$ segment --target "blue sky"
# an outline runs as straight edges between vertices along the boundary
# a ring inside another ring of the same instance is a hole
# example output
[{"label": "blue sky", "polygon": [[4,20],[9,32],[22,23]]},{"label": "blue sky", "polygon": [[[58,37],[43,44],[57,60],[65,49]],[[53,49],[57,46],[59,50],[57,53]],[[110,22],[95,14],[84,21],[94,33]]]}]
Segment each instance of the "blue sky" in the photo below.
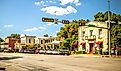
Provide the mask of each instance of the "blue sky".
[{"label": "blue sky", "polygon": [[[55,36],[56,34],[63,25],[64,24],[58,23],[60,24],[56,25],[52,23],[46,23],[41,21],[42,16],[43,17],[47,17],[58,18],[59,20],[66,19],[70,20],[81,19],[86,19],[93,20],[93,16],[98,12],[103,12],[107,11],[107,0],[0,0],[0,37],[5,38],[7,36],[8,36],[13,33],[23,34],[39,36],[43,36],[45,34],[49,34],[49,36]],[[115,13],[121,14],[121,0],[111,0],[111,11]]]}]

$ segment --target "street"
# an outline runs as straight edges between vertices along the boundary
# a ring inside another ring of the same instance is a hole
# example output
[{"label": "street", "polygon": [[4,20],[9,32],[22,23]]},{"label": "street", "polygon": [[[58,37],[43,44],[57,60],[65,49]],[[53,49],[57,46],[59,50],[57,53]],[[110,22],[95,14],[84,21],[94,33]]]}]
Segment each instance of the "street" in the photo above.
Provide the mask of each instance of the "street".
[{"label": "street", "polygon": [[94,57],[90,57],[78,56],[74,56],[70,55],[72,56],[54,55],[49,55],[33,54],[29,54],[13,53],[0,53],[0,68],[1,70],[0,71],[4,71],[4,70],[1,69],[3,68],[5,68],[5,71],[115,71],[121,71],[121,65],[120,67],[121,62],[121,58],[108,58]]}]

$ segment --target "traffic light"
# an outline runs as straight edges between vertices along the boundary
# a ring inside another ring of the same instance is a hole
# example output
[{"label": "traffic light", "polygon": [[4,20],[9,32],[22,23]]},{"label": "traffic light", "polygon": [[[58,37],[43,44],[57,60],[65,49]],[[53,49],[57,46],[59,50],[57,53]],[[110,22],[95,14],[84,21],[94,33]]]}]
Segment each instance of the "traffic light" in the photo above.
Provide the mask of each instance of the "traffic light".
[{"label": "traffic light", "polygon": [[43,16],[42,21],[45,22],[54,22],[54,19],[52,18],[44,18]]},{"label": "traffic light", "polygon": [[69,20],[62,20],[62,23],[65,24],[69,24],[70,23]]},{"label": "traffic light", "polygon": [[58,24],[58,19],[56,17],[54,20],[54,24]]}]

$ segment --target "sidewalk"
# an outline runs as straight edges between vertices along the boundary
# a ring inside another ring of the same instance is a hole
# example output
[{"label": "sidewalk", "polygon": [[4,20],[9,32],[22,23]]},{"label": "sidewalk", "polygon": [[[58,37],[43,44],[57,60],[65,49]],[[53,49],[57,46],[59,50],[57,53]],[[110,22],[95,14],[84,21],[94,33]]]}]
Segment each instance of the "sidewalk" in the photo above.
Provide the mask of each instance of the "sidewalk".
[{"label": "sidewalk", "polygon": [[91,54],[74,54],[69,56],[77,56],[88,57],[101,57],[101,55],[97,55]]},{"label": "sidewalk", "polygon": [[[101,55],[89,54],[74,54],[69,56],[76,56],[89,57],[108,57],[109,59],[110,56],[108,55]],[[121,58],[121,55],[115,56],[116,55],[111,55],[111,57],[112,58]]]}]

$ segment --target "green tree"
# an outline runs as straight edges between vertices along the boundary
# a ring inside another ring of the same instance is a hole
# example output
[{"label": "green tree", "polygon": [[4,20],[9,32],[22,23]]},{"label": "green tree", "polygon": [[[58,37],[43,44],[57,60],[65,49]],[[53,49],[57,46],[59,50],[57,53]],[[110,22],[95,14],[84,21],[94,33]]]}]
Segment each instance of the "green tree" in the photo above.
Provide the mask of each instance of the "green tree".
[{"label": "green tree", "polygon": [[34,47],[35,48],[39,48],[40,46],[40,44],[34,44],[33,48]]},{"label": "green tree", "polygon": [[80,24],[81,23],[82,24],[84,24],[90,21],[88,19],[86,20],[80,19],[82,20],[74,20],[70,23],[69,24],[65,24],[64,26],[60,28],[60,30],[57,34],[58,38],[59,37],[65,38],[64,39],[62,43],[62,47],[69,47],[71,51],[73,43],[78,40],[78,28]]},{"label": "green tree", "polygon": [[[107,11],[103,13],[102,12],[98,12],[98,13],[94,15],[94,21],[100,21],[104,22],[108,20],[108,11]],[[111,11],[109,12],[110,16],[110,20],[116,22],[117,24],[120,20],[121,23],[121,15],[119,14],[112,13]]]},{"label": "green tree", "polygon": [[12,34],[8,37],[19,39],[20,39],[20,34]]},{"label": "green tree", "polygon": [[5,41],[1,38],[0,37],[0,42],[4,42]]},{"label": "green tree", "polygon": [[112,31],[112,39],[111,37],[112,41],[112,42],[116,49],[116,46],[121,47],[121,26],[119,25],[115,25],[117,26],[113,26]]},{"label": "green tree", "polygon": [[44,37],[48,37],[48,34],[45,34]]}]

